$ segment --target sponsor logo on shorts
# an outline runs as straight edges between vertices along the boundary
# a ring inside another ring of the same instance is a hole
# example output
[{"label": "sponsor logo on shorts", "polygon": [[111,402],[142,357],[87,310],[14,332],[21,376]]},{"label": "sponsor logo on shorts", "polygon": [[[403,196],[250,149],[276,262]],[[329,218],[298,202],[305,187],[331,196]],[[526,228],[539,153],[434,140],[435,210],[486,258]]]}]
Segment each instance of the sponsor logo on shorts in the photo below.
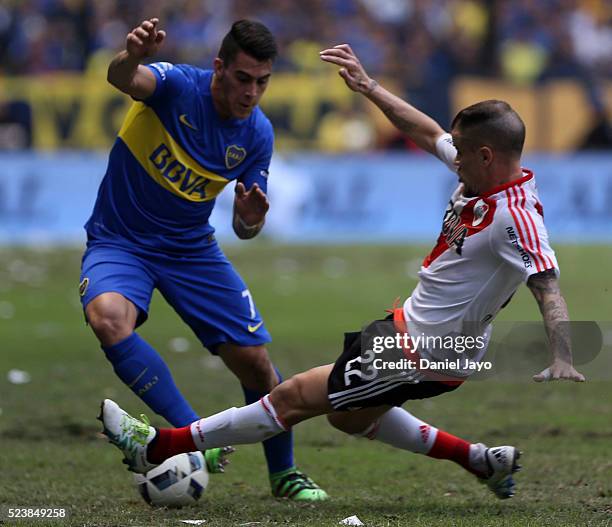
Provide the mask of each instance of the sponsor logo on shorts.
[{"label": "sponsor logo on shorts", "polygon": [[237,145],[231,145],[226,148],[225,161],[227,169],[232,169],[239,165],[246,158],[247,152],[244,148]]},{"label": "sponsor logo on shorts", "polygon": [[262,325],[263,323],[263,321],[262,321],[255,325],[248,324],[250,325],[246,326],[248,327],[248,331],[252,333],[256,332]]},{"label": "sponsor logo on shorts", "polygon": [[86,277],[80,282],[79,287],[79,292],[80,298],[84,296],[88,288],[90,281],[88,277]]}]

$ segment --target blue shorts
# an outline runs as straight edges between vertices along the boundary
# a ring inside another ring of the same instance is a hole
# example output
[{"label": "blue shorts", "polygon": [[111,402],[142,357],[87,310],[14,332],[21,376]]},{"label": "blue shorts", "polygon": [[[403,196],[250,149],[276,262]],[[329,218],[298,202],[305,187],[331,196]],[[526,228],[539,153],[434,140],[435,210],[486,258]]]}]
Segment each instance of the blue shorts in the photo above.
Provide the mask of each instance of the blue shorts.
[{"label": "blue shorts", "polygon": [[157,288],[166,300],[193,331],[204,346],[214,353],[218,345],[227,342],[243,346],[254,346],[263,344],[271,340],[246,284],[232,266],[215,241],[195,255],[181,256],[130,249],[111,243],[97,241],[90,242],[83,257],[79,291],[84,309],[91,300],[102,293],[117,292],[132,302],[139,310],[137,327],[146,320],[153,290]]}]

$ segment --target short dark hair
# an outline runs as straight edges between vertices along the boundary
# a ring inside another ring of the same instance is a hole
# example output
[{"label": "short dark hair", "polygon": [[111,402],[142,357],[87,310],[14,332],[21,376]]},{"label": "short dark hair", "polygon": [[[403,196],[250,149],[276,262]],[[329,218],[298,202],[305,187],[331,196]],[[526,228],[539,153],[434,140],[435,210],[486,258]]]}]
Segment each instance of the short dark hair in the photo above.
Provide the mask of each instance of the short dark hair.
[{"label": "short dark hair", "polygon": [[268,60],[274,61],[278,52],[276,43],[274,37],[267,27],[259,22],[244,19],[234,22],[230,30],[224,38],[218,53],[218,57],[223,60],[226,65],[230,64],[236,57],[239,51],[241,51],[261,62]]},{"label": "short dark hair", "polygon": [[516,111],[506,102],[499,100],[487,100],[472,105],[460,111],[452,121],[452,127],[466,133],[466,141],[474,146],[489,145],[495,150],[520,157],[523,148],[525,137],[525,127],[524,123]]}]

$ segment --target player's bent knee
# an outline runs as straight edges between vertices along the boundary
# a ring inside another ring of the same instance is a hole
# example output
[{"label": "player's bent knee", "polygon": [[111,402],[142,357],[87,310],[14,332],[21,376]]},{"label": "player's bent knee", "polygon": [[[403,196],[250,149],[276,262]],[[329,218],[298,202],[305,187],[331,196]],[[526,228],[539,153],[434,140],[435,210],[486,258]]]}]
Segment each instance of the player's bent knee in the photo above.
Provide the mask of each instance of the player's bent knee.
[{"label": "player's bent knee", "polygon": [[103,294],[93,300],[86,306],[86,314],[88,322],[103,346],[110,346],[129,336],[133,331],[135,325],[136,315],[136,308],[126,299],[117,294],[113,295]]},{"label": "player's bent knee", "polygon": [[308,412],[308,405],[303,394],[303,384],[300,378],[300,375],[296,375],[276,386],[270,393],[270,400],[281,421],[290,427],[305,419]]},{"label": "player's bent knee", "polygon": [[387,406],[375,407],[354,411],[338,411],[327,415],[327,419],[331,425],[342,432],[360,437],[364,437],[369,436],[378,421],[379,417],[389,410]]},{"label": "player's bent knee", "polygon": [[364,428],[361,424],[357,424],[351,421],[349,412],[335,412],[327,415],[328,422],[335,428],[339,430],[348,434],[358,434],[362,433]]}]

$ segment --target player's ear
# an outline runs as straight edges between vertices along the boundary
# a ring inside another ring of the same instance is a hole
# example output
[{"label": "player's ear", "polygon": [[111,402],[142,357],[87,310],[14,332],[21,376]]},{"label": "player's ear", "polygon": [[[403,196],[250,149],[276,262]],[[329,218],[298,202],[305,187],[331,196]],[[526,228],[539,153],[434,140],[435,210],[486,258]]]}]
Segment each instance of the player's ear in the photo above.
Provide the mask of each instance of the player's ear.
[{"label": "player's ear", "polygon": [[216,57],[213,62],[213,68],[214,72],[217,77],[222,77],[224,70],[224,62],[221,58],[217,57]]},{"label": "player's ear", "polygon": [[494,154],[491,148],[487,146],[484,146],[480,147],[479,152],[480,160],[483,166],[490,166],[493,161]]}]

